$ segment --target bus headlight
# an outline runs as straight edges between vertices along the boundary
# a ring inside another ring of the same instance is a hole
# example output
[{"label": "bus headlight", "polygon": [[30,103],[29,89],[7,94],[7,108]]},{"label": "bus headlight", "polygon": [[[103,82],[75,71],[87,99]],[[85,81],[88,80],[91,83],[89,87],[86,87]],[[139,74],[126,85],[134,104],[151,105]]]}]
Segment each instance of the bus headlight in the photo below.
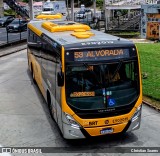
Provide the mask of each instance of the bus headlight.
[{"label": "bus headlight", "polygon": [[142,105],[140,105],[135,112],[131,120],[133,122],[138,119],[138,118],[141,114],[141,109]]},{"label": "bus headlight", "polygon": [[64,121],[66,118],[67,123],[71,125],[72,127],[77,128],[78,128],[79,130],[80,126],[75,120],[73,117],[66,113],[64,113],[65,118]]}]

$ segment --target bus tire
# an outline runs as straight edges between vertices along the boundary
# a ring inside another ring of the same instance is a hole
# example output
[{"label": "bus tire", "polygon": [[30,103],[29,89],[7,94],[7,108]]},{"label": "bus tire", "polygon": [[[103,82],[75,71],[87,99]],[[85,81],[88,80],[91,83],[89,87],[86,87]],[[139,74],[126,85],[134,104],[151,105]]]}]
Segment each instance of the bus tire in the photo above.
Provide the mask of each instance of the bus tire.
[{"label": "bus tire", "polygon": [[47,102],[49,110],[49,112],[51,116],[51,117],[54,121],[54,116],[52,111],[51,98],[49,91],[47,91]]},{"label": "bus tire", "polygon": [[31,65],[31,70],[32,78],[34,85],[36,83],[35,78],[35,76],[32,64]]}]

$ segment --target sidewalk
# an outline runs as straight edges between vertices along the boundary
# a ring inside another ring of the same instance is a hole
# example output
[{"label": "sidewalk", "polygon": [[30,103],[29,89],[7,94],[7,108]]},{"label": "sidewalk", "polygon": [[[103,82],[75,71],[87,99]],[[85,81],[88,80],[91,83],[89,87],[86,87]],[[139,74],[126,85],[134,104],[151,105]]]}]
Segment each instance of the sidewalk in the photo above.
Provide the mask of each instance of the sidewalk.
[{"label": "sidewalk", "polygon": [[5,56],[10,54],[15,53],[22,50],[26,49],[27,47],[26,43],[22,43],[24,44],[13,46],[15,45],[4,48],[0,49],[0,57]]}]

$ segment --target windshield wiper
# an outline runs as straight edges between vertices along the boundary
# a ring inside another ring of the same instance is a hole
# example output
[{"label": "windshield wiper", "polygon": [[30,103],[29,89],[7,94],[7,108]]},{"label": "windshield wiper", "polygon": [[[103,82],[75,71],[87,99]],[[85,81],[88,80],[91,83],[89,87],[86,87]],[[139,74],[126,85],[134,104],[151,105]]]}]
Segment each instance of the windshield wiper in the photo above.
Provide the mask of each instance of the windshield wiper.
[{"label": "windshield wiper", "polygon": [[118,72],[123,62],[122,59],[119,63],[112,76],[111,79],[112,80]]}]

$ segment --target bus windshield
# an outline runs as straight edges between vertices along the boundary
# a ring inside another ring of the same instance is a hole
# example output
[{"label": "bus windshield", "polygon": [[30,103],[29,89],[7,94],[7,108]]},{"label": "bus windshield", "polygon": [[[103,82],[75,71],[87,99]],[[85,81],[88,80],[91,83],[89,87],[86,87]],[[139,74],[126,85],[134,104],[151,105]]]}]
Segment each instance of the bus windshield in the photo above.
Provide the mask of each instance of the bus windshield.
[{"label": "bus windshield", "polygon": [[110,63],[96,64],[82,63],[78,65],[70,65],[66,66],[66,95],[67,103],[73,107],[77,109],[84,110],[93,110],[111,108],[124,106],[133,103],[138,97],[139,92],[138,63],[135,59],[131,61]]}]

